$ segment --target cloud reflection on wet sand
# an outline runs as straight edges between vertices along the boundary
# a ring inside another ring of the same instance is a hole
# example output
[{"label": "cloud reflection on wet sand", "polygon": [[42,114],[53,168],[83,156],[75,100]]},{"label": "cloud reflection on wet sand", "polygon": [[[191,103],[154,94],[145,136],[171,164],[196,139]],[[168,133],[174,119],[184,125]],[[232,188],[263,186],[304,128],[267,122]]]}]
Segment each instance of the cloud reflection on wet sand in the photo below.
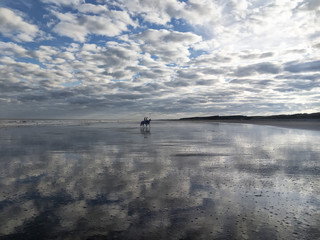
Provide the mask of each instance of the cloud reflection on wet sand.
[{"label": "cloud reflection on wet sand", "polygon": [[0,223],[0,239],[93,239],[110,238],[133,239],[255,239],[315,239],[320,237],[320,144],[320,132],[263,126],[232,124],[164,122],[155,122],[149,133],[141,132],[135,123],[97,123],[86,126],[44,126],[1,129],[0,170]]}]

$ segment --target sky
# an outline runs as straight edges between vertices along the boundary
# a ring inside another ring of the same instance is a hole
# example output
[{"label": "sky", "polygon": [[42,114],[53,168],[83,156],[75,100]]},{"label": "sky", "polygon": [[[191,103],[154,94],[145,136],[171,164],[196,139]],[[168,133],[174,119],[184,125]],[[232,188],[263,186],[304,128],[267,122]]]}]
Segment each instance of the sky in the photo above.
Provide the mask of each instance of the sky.
[{"label": "sky", "polygon": [[131,119],[142,118],[146,115],[155,119],[195,116],[230,115],[263,115],[320,112],[320,0],[135,0],[0,0],[0,118],[84,118]]}]

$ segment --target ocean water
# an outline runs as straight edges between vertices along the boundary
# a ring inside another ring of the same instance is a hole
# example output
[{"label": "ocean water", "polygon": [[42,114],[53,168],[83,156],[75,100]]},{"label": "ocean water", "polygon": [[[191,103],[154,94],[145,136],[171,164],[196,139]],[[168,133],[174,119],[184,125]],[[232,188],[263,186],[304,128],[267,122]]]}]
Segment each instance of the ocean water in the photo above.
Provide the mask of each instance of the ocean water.
[{"label": "ocean water", "polygon": [[0,133],[0,239],[320,239],[320,131],[314,131],[245,124],[154,121],[149,132],[141,130],[138,122],[62,121],[36,121],[30,122],[3,122]]}]

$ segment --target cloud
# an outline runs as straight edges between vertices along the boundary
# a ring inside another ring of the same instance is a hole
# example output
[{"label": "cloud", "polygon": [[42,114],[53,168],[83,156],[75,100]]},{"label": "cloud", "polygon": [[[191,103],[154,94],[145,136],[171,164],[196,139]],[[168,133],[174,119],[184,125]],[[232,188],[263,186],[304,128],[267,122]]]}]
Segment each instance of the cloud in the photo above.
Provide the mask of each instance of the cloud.
[{"label": "cloud", "polygon": [[64,5],[65,6],[69,6],[78,5],[85,2],[85,0],[40,0],[44,3],[48,3],[53,4],[60,6]]},{"label": "cloud", "polygon": [[177,71],[177,78],[184,79],[194,79],[196,80],[200,78],[200,74],[199,71],[195,71],[194,69],[181,69]]},{"label": "cloud", "polygon": [[304,11],[297,11],[300,1],[230,1],[227,3],[220,2],[216,9],[220,12],[220,17],[217,17],[214,22],[210,24],[205,22],[200,26],[194,26],[196,32],[206,37],[206,42],[202,42],[198,47],[203,50],[210,51],[217,49],[237,52],[245,50],[253,50],[258,49],[267,52],[273,52],[287,48],[299,47],[306,48],[306,46],[303,44],[311,39],[315,40],[318,37],[317,32],[319,20],[316,13],[312,13]]},{"label": "cloud", "polygon": [[[102,14],[99,12],[102,15],[98,15],[84,14],[87,12],[97,12],[97,10],[92,8],[86,8],[82,5],[78,8],[82,11],[76,14],[68,12],[64,13],[53,11],[51,12],[58,18],[59,22],[52,28],[54,32],[62,36],[66,36],[71,38],[76,41],[85,42],[87,36],[92,34],[111,37],[117,36],[123,32],[128,30],[128,25],[136,25],[127,13],[123,11],[109,10],[105,7],[101,8]],[[99,8],[98,5],[94,7]]]},{"label": "cloud", "polygon": [[163,29],[159,30],[149,29],[139,34],[139,39],[143,40],[148,43],[152,44],[160,42],[164,42],[166,44],[170,44],[181,43],[184,45],[188,45],[193,44],[201,40],[201,37],[193,33],[189,32],[183,33],[184,32],[171,31]]},{"label": "cloud", "polygon": [[143,52],[149,53],[149,54],[158,58],[168,64],[173,63],[178,64],[182,64],[189,61],[189,57],[190,53],[189,48],[193,46],[197,42],[201,41],[201,37],[193,33],[188,32],[184,33],[175,31],[163,30],[157,30],[149,29],[135,36]]},{"label": "cloud", "polygon": [[206,86],[210,86],[214,84],[216,82],[213,80],[199,80],[194,83],[197,85]]},{"label": "cloud", "polygon": [[[93,44],[85,44],[82,49],[78,54],[78,56],[84,64],[81,71],[85,72],[89,70],[95,74],[89,79],[91,79],[95,76],[100,75],[100,77],[104,77],[105,81],[114,79],[119,80],[126,79],[130,79],[137,73],[132,73],[132,68],[129,67],[138,65],[139,51],[134,45],[113,43],[109,43],[106,47],[99,47]],[[105,76],[110,76],[109,78]]]},{"label": "cloud", "polygon": [[91,4],[85,3],[87,4],[82,4],[77,7],[77,10],[82,13],[91,13],[95,14],[108,13],[109,11],[107,6],[105,5],[99,5]]},{"label": "cloud", "polygon": [[320,6],[320,1],[318,0],[305,0],[303,1],[299,4],[299,5],[298,9],[301,10],[305,10],[314,11],[319,10]]},{"label": "cloud", "polygon": [[[57,64],[66,63],[69,61],[73,61],[71,53],[60,51],[51,47],[43,46],[33,51],[24,49],[24,48],[16,44],[8,43],[2,44],[0,46],[2,53],[8,55],[0,59],[0,72],[4,81],[30,87],[30,89],[39,88],[61,88],[64,83],[75,81],[73,73],[73,69],[66,64],[61,67]],[[32,94],[32,91],[29,91],[28,94]]]},{"label": "cloud", "polygon": [[281,68],[278,66],[272,63],[266,62],[262,62],[264,63],[259,63],[242,67],[239,67],[235,70],[234,75],[239,77],[250,76],[257,74],[276,74],[280,72]]},{"label": "cloud", "polygon": [[218,22],[218,21],[221,17],[221,7],[213,1],[207,0],[201,0],[197,1],[195,0],[191,0],[187,2],[187,3],[178,15],[179,18],[183,18],[184,19],[188,22],[193,25],[198,25],[213,24]]},{"label": "cloud", "polygon": [[160,25],[167,25],[171,22],[173,18],[177,19],[181,19],[187,22],[192,25],[203,25],[208,23],[211,24],[215,22],[219,18],[220,14],[220,7],[214,1],[206,0],[191,0],[187,1],[167,0],[154,0],[150,1],[146,0],[120,0],[118,5],[122,8],[127,10],[131,15],[140,16],[144,22]]},{"label": "cloud", "polygon": [[304,72],[319,72],[320,70],[320,61],[312,61],[312,62],[294,63],[289,63],[285,64],[288,65],[283,69],[286,71],[295,73]]},{"label": "cloud", "polygon": [[276,76],[276,79],[293,79],[304,80],[308,80],[315,81],[320,79],[320,73],[317,73],[313,74],[301,74],[285,75],[280,75]]},{"label": "cloud", "polygon": [[242,53],[239,56],[240,58],[245,59],[259,59],[266,58],[274,56],[274,53],[273,52],[257,53],[250,53],[247,51]]},{"label": "cloud", "polygon": [[0,42],[0,55],[14,57],[23,57],[27,56],[28,51],[26,49],[19,45],[11,42]]},{"label": "cloud", "polygon": [[14,41],[21,42],[28,42],[32,41],[38,36],[40,32],[37,26],[29,23],[23,20],[22,16],[19,15],[19,13],[6,8],[0,8],[0,33],[4,36],[13,39]]},{"label": "cloud", "polygon": [[171,21],[172,15],[174,15],[178,12],[184,7],[185,3],[173,0],[155,0],[151,1],[145,0],[120,0],[118,5],[130,13],[130,14],[135,16],[139,16],[146,22],[161,25],[165,25]]}]

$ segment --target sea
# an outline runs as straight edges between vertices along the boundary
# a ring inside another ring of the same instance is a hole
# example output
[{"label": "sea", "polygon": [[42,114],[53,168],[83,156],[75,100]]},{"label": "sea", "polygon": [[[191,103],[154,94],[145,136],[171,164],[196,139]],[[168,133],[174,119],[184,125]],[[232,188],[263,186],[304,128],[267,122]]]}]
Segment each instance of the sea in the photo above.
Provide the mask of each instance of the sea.
[{"label": "sea", "polygon": [[141,129],[138,121],[71,120],[1,120],[0,128],[0,239],[222,239],[320,239],[320,131],[307,130],[250,124],[182,121],[152,121],[150,129]]}]

